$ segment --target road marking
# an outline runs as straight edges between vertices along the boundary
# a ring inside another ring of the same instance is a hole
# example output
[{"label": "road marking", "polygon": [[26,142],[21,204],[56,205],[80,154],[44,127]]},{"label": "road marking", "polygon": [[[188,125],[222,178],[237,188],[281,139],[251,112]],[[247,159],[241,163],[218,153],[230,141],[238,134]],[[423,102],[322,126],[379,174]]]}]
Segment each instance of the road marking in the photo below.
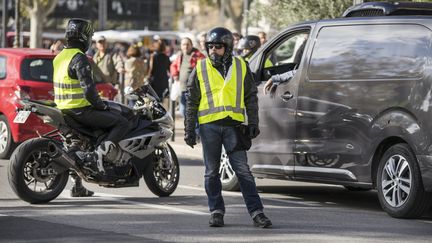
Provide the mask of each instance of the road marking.
[{"label": "road marking", "polygon": [[[95,193],[94,196],[96,197],[90,197],[93,199],[101,199],[110,201],[114,201],[131,204],[133,205],[156,209],[167,210],[181,213],[197,215],[208,215],[208,213],[203,212],[194,210],[184,209],[176,207],[163,205],[154,204],[138,202],[130,200],[126,200],[129,196],[113,194],[101,193]],[[76,199],[67,194],[67,193],[64,192],[60,195],[65,198],[71,198]]]},{"label": "road marking", "polygon": [[419,222],[427,223],[432,224],[432,221],[420,220],[416,220]]},{"label": "road marking", "polygon": [[[295,204],[305,206],[312,206],[317,207],[315,206],[320,206],[320,204],[315,202],[303,202],[293,201],[288,198],[286,199],[279,199],[271,198],[267,196],[259,195],[264,199],[270,201],[278,202]],[[205,191],[205,189],[200,187],[190,186],[182,185],[178,185],[178,189],[179,188],[194,190]],[[241,192],[233,192],[223,191],[222,193],[223,195],[234,196],[242,196]]]},{"label": "road marking", "polygon": [[9,215],[0,214],[0,217],[7,217]]}]

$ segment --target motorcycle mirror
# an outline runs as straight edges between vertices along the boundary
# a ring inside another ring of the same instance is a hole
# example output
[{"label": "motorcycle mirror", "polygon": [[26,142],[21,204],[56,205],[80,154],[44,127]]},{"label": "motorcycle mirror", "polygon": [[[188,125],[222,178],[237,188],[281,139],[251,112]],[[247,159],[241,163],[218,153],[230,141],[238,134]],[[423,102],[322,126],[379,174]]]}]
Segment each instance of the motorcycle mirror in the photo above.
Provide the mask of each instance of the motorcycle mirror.
[{"label": "motorcycle mirror", "polygon": [[124,93],[125,95],[128,99],[137,100],[138,98],[138,97],[135,93],[132,87],[130,86],[126,86],[124,89]]}]

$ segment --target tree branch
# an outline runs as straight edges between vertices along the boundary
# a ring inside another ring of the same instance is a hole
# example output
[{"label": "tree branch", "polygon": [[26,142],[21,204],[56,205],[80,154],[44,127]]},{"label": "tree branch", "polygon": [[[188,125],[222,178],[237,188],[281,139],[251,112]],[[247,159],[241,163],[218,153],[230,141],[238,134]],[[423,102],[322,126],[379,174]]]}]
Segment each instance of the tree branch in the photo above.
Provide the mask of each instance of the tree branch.
[{"label": "tree branch", "polygon": [[49,0],[47,4],[48,8],[46,12],[45,11],[45,16],[46,16],[53,12],[55,8],[57,5],[58,0]]}]

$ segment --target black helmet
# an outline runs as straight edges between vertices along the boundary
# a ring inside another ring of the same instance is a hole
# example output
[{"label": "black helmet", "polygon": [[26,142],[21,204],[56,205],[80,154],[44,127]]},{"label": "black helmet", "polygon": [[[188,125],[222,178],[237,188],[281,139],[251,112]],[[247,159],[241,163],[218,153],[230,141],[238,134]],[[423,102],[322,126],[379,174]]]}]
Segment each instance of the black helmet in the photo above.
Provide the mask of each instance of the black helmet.
[{"label": "black helmet", "polygon": [[231,55],[233,48],[233,37],[231,31],[225,28],[221,27],[217,27],[212,29],[207,33],[206,42],[206,50],[208,54],[210,52],[209,51],[207,47],[207,44],[212,43],[219,43],[224,45],[225,47],[224,59],[227,60]]},{"label": "black helmet", "polygon": [[[258,36],[254,35],[248,35],[241,39],[240,40],[237,46],[237,50],[238,48],[242,57],[247,57],[253,55],[258,49],[261,46],[260,39]],[[243,51],[246,49],[248,51]]]},{"label": "black helmet", "polygon": [[67,42],[73,41],[77,41],[83,44],[84,44],[85,49],[86,51],[91,44],[92,38],[94,31],[93,27],[90,21],[82,19],[76,18],[72,19],[70,19],[67,25],[66,29],[65,38]]}]

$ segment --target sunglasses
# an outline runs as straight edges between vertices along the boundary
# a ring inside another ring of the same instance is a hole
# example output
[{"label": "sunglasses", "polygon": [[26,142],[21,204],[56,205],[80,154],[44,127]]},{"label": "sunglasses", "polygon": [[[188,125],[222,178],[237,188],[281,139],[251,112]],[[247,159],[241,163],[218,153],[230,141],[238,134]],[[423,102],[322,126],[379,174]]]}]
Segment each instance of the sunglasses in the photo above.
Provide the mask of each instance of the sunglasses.
[{"label": "sunglasses", "polygon": [[214,48],[218,50],[222,49],[224,46],[223,44],[207,44],[207,47],[209,50]]}]

